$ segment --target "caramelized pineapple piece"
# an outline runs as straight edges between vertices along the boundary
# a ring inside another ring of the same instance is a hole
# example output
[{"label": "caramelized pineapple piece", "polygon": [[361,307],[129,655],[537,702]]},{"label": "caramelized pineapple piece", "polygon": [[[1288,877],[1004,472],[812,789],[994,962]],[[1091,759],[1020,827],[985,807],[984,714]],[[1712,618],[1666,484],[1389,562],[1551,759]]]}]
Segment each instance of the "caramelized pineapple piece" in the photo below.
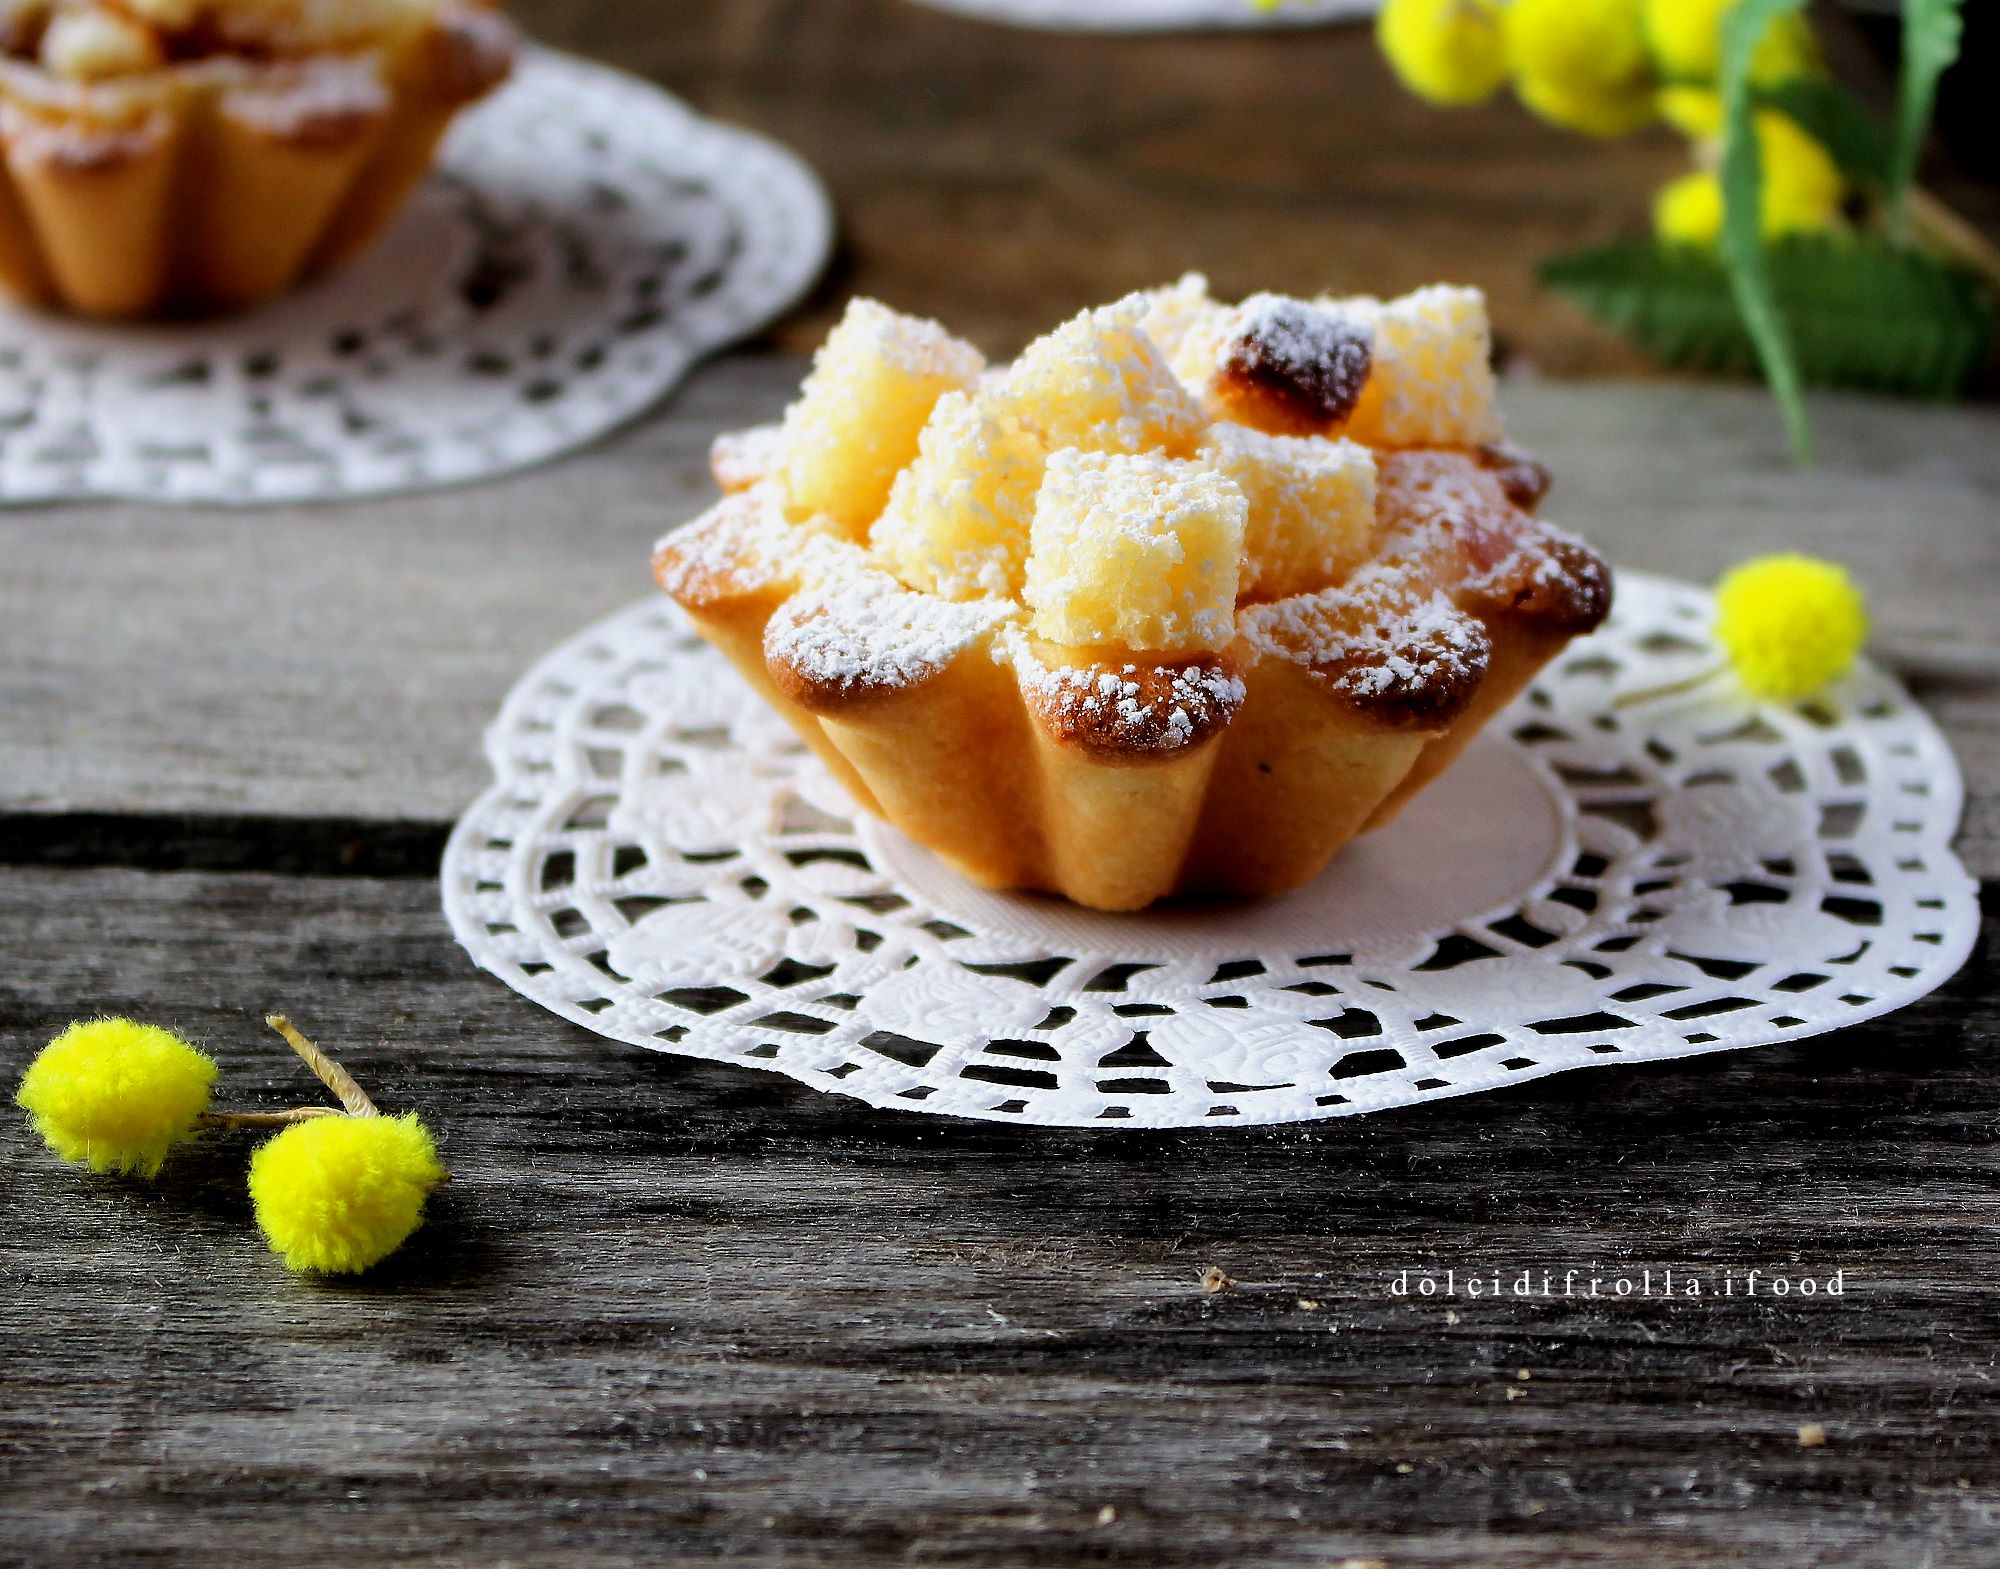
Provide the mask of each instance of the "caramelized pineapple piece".
[{"label": "caramelized pineapple piece", "polygon": [[858,541],[882,511],[897,473],[917,455],[919,435],[940,396],[973,385],[985,366],[980,353],[933,321],[901,315],[871,300],[856,299],[820,349],[798,399],[787,411],[782,429],[783,481],[794,517],[826,516]]},{"label": "caramelized pineapple piece", "polygon": [[1036,636],[1064,646],[1172,653],[1219,649],[1235,636],[1235,605],[1242,568],[1247,502],[1235,483],[1196,464],[1150,455],[1087,453],[1066,448],[1051,455],[1033,519],[1024,594]]},{"label": "caramelized pineapple piece", "polygon": [[1275,436],[1225,421],[1210,428],[1198,460],[1236,483],[1248,502],[1242,598],[1272,601],[1330,587],[1364,558],[1371,547],[1375,513],[1375,462],[1367,448],[1347,439]]},{"label": "caramelized pineapple piece", "polygon": [[887,507],[870,534],[877,559],[908,586],[952,599],[1019,598],[1037,492],[1041,485],[1046,454],[1039,437],[991,395],[954,392],[942,397],[920,436],[918,457],[895,481]]},{"label": "caramelized pineapple piece", "polygon": [[1345,433],[1374,447],[1478,447],[1500,439],[1485,296],[1475,289],[1437,285],[1386,303],[1365,299],[1330,303],[1374,325],[1374,367]]},{"label": "caramelized pineapple piece", "polygon": [[1132,453],[1152,450],[1183,457],[1194,449],[1206,420],[1192,396],[1173,374],[1163,354],[1139,324],[1143,306],[1135,299],[1084,313],[1029,345],[1009,370],[1000,390],[1020,419],[1040,432],[1047,448]]},{"label": "caramelized pineapple piece", "polygon": [[1324,305],[1279,295],[1261,294],[1244,301],[1226,325],[1203,390],[1205,403],[1215,415],[1273,434],[1330,435],[1348,422],[1371,375],[1375,329],[1365,320]]},{"label": "caramelized pineapple piece", "polygon": [[154,71],[166,64],[166,55],[152,29],[108,9],[70,9],[56,12],[49,20],[40,42],[40,62],[51,75],[77,82],[95,82]]}]

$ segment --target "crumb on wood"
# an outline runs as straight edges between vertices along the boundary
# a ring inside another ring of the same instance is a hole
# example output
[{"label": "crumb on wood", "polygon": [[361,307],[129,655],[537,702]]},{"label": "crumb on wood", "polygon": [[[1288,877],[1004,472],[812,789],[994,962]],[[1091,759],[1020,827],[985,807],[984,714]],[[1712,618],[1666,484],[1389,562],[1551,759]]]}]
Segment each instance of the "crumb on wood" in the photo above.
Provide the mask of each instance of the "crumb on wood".
[{"label": "crumb on wood", "polygon": [[1300,1297],[1297,1301],[1297,1305],[1301,1310],[1310,1312],[1319,1310],[1321,1304],[1318,1300]]},{"label": "crumb on wood", "polygon": [[1330,1569],[1389,1569],[1388,1562],[1378,1558],[1348,1558],[1337,1562]]},{"label": "crumb on wood", "polygon": [[1211,1264],[1204,1269],[1200,1277],[1202,1287],[1205,1293],[1213,1295],[1234,1289],[1237,1283],[1235,1279],[1218,1266]]},{"label": "crumb on wood", "polygon": [[1798,1426],[1796,1435],[1799,1446],[1803,1448],[1814,1448],[1824,1446],[1828,1440],[1827,1428],[1822,1424],[1815,1421]]},{"label": "crumb on wood", "polygon": [[1527,1368],[1520,1368],[1516,1375],[1517,1380],[1524,1382],[1531,1380],[1533,1375],[1531,1370]]},{"label": "crumb on wood", "polygon": [[1116,1507],[1107,1503],[1099,1509],[1096,1517],[1098,1525],[1103,1526],[1111,1525],[1116,1521],[1117,1513]]}]

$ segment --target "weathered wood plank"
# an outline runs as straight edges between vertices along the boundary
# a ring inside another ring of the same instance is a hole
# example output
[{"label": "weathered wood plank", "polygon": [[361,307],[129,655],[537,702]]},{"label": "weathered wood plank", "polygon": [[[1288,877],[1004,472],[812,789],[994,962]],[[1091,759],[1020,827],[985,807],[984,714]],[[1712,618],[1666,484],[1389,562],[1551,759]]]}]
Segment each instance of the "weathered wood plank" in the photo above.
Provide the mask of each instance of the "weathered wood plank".
[{"label": "weathered wood plank", "polygon": [[52,510],[6,518],[7,550],[0,572],[0,789],[12,810],[265,812],[436,820],[454,815],[482,782],[477,738],[511,679],[535,655],[590,620],[648,592],[650,542],[712,497],[705,456],[715,431],[780,408],[799,374],[792,362],[745,355],[698,376],[660,416],[583,458],[489,485],[391,501],[224,514],[117,505]]},{"label": "weathered wood plank", "polygon": [[[538,1012],[465,964],[420,883],[26,870],[0,881],[0,1079],[69,1016],[109,1008],[177,1022],[217,1052],[231,1104],[277,1106],[299,1097],[302,1076],[255,1019],[287,1006],[393,1108],[421,1107],[438,1127],[455,1177],[411,1250],[361,1285],[289,1279],[249,1231],[240,1143],[204,1143],[151,1188],[102,1183],[55,1165],[11,1115],[0,1119],[0,1559],[41,1565],[242,1560],[317,1565],[328,1557],[498,1563],[1330,1564],[1354,1554],[1406,1566],[1987,1565],[2000,1504],[2000,1342],[1995,969],[1985,962],[1925,1007],[1827,1042],[1587,1075],[1330,1127],[1143,1136],[1005,1129],[874,1112],[776,1078],[617,1048]],[[1847,1271],[1842,1299],[1427,1301],[1387,1293],[1402,1268],[1638,1271]],[[1240,1283],[1211,1297],[1196,1278],[1212,1262]],[[1827,1426],[1824,1448],[1797,1444],[1804,1422]]]},{"label": "weathered wood plank", "polygon": [[[253,1021],[272,1005],[294,1009],[390,1104],[430,1115],[456,1174],[417,1245],[373,1280],[318,1286],[287,1277],[249,1231],[240,1144],[203,1144],[141,1190],[78,1177],[0,1115],[0,1564],[275,1562],[1330,1564],[1352,1557],[1473,1569],[1788,1563],[1988,1566],[2000,1512],[1997,984],[1990,943],[1953,987],[1905,1014],[1818,1044],[1579,1076],[1333,1127],[1170,1135],[1041,1133],[878,1113],[768,1077],[626,1051],[551,1019],[474,972],[446,936],[427,880],[22,869],[30,861],[421,873],[448,819],[484,781],[477,732],[524,664],[583,622],[642,593],[650,539],[704,503],[708,435],[774,413],[799,375],[795,359],[741,355],[700,376],[664,414],[580,460],[489,488],[368,506],[217,517],[98,506],[0,520],[0,1082],[64,1019],[104,1008],[177,1022],[218,1051],[233,1104],[286,1105],[303,1081]],[[850,286],[940,313],[1003,353],[1062,311],[1196,265],[1226,288],[1414,285],[1457,255],[1490,290],[1515,360],[1560,372],[1636,362],[1531,284],[1539,253],[1631,226],[1680,153],[1665,137],[1601,148],[1531,124],[1513,108],[1435,116],[1389,86],[1362,28],[1284,39],[1056,40],[973,25],[890,0],[706,0],[637,9],[611,0],[513,0],[544,37],[615,58],[805,149],[826,171],[847,223],[846,267],[780,337],[805,347]],[[1822,469],[1793,472],[1754,389],[1515,384],[1515,427],[1559,468],[1558,511],[1628,564],[1705,578],[1745,551],[1789,544],[1847,557],[1871,580],[1885,650],[1946,722],[1974,785],[1965,849],[1976,872],[2000,877],[2000,633],[1992,621],[2000,415],[1832,400],[1821,409]],[[1847,1272],[1841,1299],[1428,1301],[1387,1292],[1398,1270],[1531,1270]],[[1212,1262],[1240,1283],[1211,1297],[1197,1277]]]},{"label": "weathered wood plank", "polygon": [[[221,515],[99,505],[10,518],[0,576],[0,813],[176,813],[447,822],[486,781],[477,738],[510,682],[541,652],[592,618],[647,592],[646,555],[655,536],[708,503],[704,450],[716,430],[774,416],[801,373],[792,358],[742,354],[706,369],[661,415],[581,459],[483,488],[378,503]],[[1841,398],[1820,404],[1821,466],[1802,474],[1785,457],[1769,406],[1755,389],[1671,383],[1579,386],[1518,381],[1506,393],[1517,432],[1546,454],[1560,477],[1552,508],[1629,565],[1706,579],[1748,551],[1793,546],[1852,561],[1874,594],[1882,653],[1909,675],[1952,733],[1973,788],[1965,850],[1979,875],[2000,875],[2000,633],[1990,585],[2000,580],[2000,413]]]},{"label": "weathered wood plank", "polygon": [[1427,108],[1394,83],[1365,25],[1272,36],[1058,37],[983,24],[897,0],[686,0],[650,8],[639,26],[627,0],[522,0],[511,8],[541,37],[657,79],[709,112],[765,130],[804,152],[826,179],[843,217],[844,265],[828,289],[782,331],[795,350],[818,341],[850,286],[953,321],[993,352],[1011,353],[1054,318],[1198,267],[1230,291],[1415,288],[1448,268],[1494,292],[1513,347],[1554,372],[1645,371],[1637,351],[1538,287],[1535,266],[1550,252],[1645,228],[1653,189],[1685,167],[1685,151],[1664,133],[1605,144],[1549,129],[1510,101],[1451,115]]},{"label": "weathered wood plank", "polygon": [[[842,214],[843,259],[828,287],[780,326],[779,339],[796,350],[816,344],[852,288],[951,320],[993,352],[1011,353],[1053,318],[1195,267],[1238,295],[1257,289],[1402,291],[1448,275],[1490,292],[1509,354],[1556,375],[1659,374],[1653,361],[1539,285],[1537,267],[1549,254],[1647,230],[1654,190],[1688,168],[1686,147],[1664,127],[1609,143],[1542,125],[1505,94],[1480,109],[1436,112],[1395,83],[1365,23],[1278,35],[1059,36],[992,26],[897,0],[682,0],[636,13],[629,0],[511,0],[510,8],[541,38],[659,80],[707,112],[762,129],[806,153],[828,182]],[[1865,90],[1892,86],[1833,6],[1816,18],[1838,75]],[[1992,190],[1937,159],[1925,177],[1955,208],[1993,233],[2000,211]]]}]

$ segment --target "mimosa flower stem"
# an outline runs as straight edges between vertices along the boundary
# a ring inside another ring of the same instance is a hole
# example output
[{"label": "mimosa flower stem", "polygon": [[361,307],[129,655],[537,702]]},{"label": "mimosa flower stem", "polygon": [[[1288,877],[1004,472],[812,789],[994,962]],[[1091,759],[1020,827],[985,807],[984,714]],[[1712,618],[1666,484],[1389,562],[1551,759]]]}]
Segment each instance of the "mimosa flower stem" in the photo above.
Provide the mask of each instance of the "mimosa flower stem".
[{"label": "mimosa flower stem", "polygon": [[1728,663],[1723,661],[1676,680],[1619,694],[1613,701],[1613,708],[1623,709],[1662,698],[1690,692],[1714,680],[1728,671]]},{"label": "mimosa flower stem", "polygon": [[285,1015],[267,1015],[266,1023],[280,1034],[315,1074],[339,1100],[349,1115],[360,1117],[379,1116],[378,1108],[348,1072],[296,1029]]},{"label": "mimosa flower stem", "polygon": [[332,1107],[308,1106],[278,1112],[205,1113],[197,1120],[200,1127],[221,1130],[235,1130],[283,1127],[320,1118],[348,1114]]}]

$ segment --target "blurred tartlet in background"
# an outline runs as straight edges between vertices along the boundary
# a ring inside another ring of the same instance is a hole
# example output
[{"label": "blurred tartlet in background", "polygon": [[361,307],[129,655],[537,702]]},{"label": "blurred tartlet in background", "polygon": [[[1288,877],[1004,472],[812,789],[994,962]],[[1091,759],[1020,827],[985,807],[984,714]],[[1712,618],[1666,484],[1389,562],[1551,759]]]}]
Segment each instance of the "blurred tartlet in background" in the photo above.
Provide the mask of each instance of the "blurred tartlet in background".
[{"label": "blurred tartlet in background", "polygon": [[354,256],[382,231],[429,168],[453,115],[507,79],[519,45],[513,25],[481,0],[0,0],[0,288],[23,302],[107,319],[209,313],[254,305]]}]

